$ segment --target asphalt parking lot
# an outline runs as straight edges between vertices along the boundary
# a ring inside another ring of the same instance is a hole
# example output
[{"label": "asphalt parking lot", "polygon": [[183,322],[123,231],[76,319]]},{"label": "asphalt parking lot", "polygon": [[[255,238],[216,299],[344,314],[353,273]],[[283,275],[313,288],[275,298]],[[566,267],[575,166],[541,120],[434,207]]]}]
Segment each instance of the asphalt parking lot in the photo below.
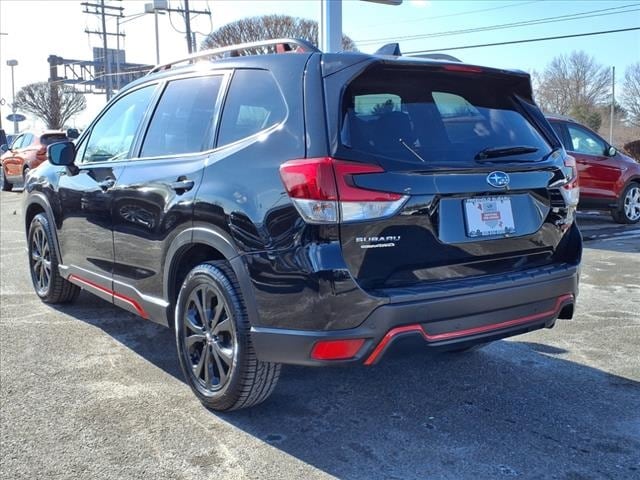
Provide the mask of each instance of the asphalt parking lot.
[{"label": "asphalt parking lot", "polygon": [[1,478],[27,478],[276,479],[474,479],[483,478],[624,479],[640,477],[640,226],[618,226],[603,215],[582,214],[579,219],[586,241],[579,305],[574,320],[558,322],[557,327],[498,342],[476,352],[462,355],[428,355],[417,345],[405,343],[406,355],[390,355],[377,366],[333,369],[285,368],[276,391],[267,402],[251,410],[214,415],[200,405],[181,378],[171,331],[126,313],[84,292],[75,305],[57,308],[42,304],[32,291],[26,265],[19,192],[0,193],[1,262],[0,291],[0,364]]}]

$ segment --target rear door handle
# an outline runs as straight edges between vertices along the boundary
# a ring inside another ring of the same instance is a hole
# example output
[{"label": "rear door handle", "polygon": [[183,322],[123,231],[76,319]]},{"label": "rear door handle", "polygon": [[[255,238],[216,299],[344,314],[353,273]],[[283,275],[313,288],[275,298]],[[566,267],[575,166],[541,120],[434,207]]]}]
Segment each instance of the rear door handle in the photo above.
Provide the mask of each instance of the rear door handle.
[{"label": "rear door handle", "polygon": [[105,191],[111,188],[115,185],[115,179],[113,178],[108,178],[98,183],[98,186],[104,191]]},{"label": "rear door handle", "polygon": [[170,188],[177,192],[179,194],[181,194],[192,189],[195,185],[194,181],[183,177],[179,177],[177,181],[170,183]]}]

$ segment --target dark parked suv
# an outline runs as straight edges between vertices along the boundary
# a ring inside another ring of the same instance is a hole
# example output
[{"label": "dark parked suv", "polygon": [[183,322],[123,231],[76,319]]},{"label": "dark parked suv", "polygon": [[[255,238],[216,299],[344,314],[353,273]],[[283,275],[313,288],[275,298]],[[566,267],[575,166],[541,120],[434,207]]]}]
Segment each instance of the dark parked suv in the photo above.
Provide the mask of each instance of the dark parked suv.
[{"label": "dark parked suv", "polygon": [[[31,275],[37,294],[47,303],[71,302],[82,288],[139,316],[174,328],[181,366],[191,388],[205,405],[218,411],[246,407],[264,400],[273,390],[283,363],[306,365],[375,364],[399,336],[418,335],[429,347],[459,351],[505,337],[555,325],[556,318],[572,318],[577,289],[582,237],[573,221],[578,195],[575,164],[533,101],[528,74],[399,55],[349,53],[325,54],[301,40],[282,39],[212,51],[159,67],[118,94],[74,144],[65,141],[49,146],[49,161],[28,177],[24,207]],[[249,54],[256,47],[284,53]]]}]

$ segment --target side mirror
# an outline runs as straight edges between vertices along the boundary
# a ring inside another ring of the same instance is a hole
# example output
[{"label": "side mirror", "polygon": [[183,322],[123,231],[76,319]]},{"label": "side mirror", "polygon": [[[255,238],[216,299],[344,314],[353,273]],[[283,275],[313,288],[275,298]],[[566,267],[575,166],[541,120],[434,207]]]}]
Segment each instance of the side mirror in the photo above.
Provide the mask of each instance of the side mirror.
[{"label": "side mirror", "polygon": [[9,149],[8,145],[7,144],[4,144],[0,145],[0,154],[2,154],[6,153]]},{"label": "side mirror", "polygon": [[50,163],[59,166],[69,166],[73,164],[75,159],[76,153],[75,146],[72,142],[66,141],[51,144],[47,148],[47,156]]},{"label": "side mirror", "polygon": [[615,147],[611,146],[609,146],[606,152],[606,155],[610,157],[614,157],[617,153],[617,149]]}]

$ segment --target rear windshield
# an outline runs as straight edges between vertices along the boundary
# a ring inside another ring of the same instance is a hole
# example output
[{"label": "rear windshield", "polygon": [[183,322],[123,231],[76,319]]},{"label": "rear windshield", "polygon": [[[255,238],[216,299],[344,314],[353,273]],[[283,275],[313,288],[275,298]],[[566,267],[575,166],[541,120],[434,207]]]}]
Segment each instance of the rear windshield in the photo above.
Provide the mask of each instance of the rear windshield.
[{"label": "rear windshield", "polygon": [[41,136],[40,141],[41,145],[46,146],[53,144],[53,143],[65,141],[67,140],[67,138],[66,134],[46,134]]},{"label": "rear windshield", "polygon": [[535,161],[544,158],[552,149],[542,135],[526,117],[510,85],[511,78],[490,77],[486,75],[441,73],[431,71],[403,70],[377,67],[366,71],[349,84],[342,100],[342,121],[340,138],[342,146],[360,155],[375,156],[381,164],[398,161],[422,164],[445,165],[474,163],[482,151],[526,146],[525,152],[510,155],[498,154],[501,160]]}]

